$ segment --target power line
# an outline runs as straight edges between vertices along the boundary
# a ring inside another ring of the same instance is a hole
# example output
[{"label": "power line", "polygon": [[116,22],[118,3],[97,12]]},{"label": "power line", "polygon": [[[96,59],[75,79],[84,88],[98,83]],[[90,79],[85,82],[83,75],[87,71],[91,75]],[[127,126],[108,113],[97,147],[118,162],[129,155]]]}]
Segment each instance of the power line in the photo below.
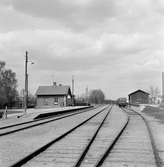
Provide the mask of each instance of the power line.
[{"label": "power line", "polygon": [[83,89],[75,84],[75,86],[81,90],[85,90]]}]

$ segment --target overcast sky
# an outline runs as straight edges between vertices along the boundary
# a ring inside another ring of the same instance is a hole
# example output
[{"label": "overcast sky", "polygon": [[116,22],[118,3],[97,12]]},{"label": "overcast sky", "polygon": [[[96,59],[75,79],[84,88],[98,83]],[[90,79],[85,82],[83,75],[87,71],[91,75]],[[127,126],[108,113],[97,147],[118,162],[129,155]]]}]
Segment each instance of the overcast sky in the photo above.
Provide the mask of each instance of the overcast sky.
[{"label": "overcast sky", "polygon": [[0,60],[6,62],[6,68],[12,69],[16,74],[18,81],[18,89],[19,93],[24,87],[25,65],[25,52],[28,51],[29,60],[33,61],[35,65],[28,63],[29,85],[29,91],[34,95],[39,85],[52,85],[53,79],[59,84],[67,85],[71,85],[73,74],[75,81],[75,85],[74,90],[76,95],[84,93],[87,85],[89,89],[101,89],[109,99],[116,99],[119,97],[126,97],[131,93],[139,89],[146,91],[151,86],[157,86],[161,89],[161,74],[164,69],[164,0],[0,0]]}]

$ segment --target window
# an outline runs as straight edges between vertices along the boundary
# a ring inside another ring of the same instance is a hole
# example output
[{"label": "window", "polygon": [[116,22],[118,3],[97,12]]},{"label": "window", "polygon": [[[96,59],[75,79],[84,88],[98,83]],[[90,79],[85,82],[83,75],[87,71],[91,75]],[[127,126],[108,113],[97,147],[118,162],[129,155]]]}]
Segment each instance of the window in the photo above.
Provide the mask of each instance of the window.
[{"label": "window", "polygon": [[54,99],[54,104],[58,104],[58,98],[56,96]]},{"label": "window", "polygon": [[44,100],[44,105],[48,105],[48,102],[46,97]]}]

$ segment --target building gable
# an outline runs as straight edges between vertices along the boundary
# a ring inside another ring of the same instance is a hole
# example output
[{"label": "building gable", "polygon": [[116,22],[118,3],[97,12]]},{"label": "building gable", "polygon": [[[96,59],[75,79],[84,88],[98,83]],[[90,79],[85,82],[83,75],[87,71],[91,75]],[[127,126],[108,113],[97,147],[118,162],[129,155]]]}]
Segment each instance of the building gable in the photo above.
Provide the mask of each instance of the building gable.
[{"label": "building gable", "polygon": [[129,102],[132,103],[140,103],[138,104],[144,103],[148,103],[148,99],[149,93],[145,92],[141,90],[138,90],[128,95],[129,97]]},{"label": "building gable", "polygon": [[138,92],[141,92],[149,95],[149,93],[143,91],[139,89],[139,90],[136,91],[131,93],[132,94],[128,94],[130,95],[134,94]]}]

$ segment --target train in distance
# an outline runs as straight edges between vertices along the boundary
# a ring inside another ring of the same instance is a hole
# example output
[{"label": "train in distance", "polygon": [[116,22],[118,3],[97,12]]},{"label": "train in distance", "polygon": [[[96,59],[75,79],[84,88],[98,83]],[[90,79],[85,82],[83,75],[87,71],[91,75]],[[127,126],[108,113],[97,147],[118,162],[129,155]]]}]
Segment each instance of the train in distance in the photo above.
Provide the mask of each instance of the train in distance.
[{"label": "train in distance", "polygon": [[117,105],[120,107],[126,107],[127,103],[127,99],[124,97],[120,98],[118,98],[117,101]]}]

